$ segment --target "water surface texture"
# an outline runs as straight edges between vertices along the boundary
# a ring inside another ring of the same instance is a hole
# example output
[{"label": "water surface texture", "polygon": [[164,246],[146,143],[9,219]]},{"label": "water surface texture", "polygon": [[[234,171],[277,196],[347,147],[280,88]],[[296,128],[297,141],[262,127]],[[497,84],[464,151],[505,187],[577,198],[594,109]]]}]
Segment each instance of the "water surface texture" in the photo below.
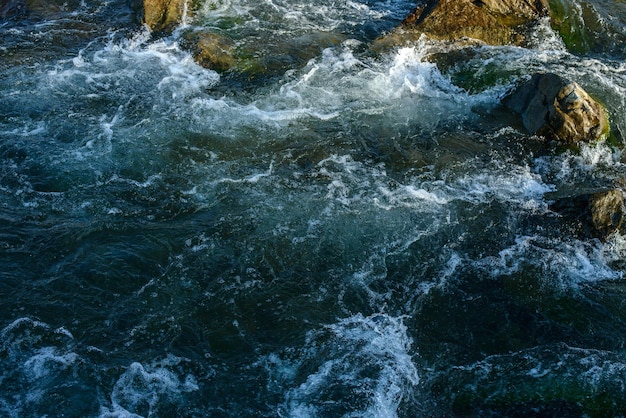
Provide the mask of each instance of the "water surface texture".
[{"label": "water surface texture", "polygon": [[[395,27],[416,5],[410,0],[205,0],[172,34],[156,35],[141,26],[125,0],[32,2],[39,6],[3,17],[0,27],[0,415],[8,417],[394,417],[445,416],[621,416],[626,410],[626,238],[618,234],[604,242],[584,235],[577,224],[549,209],[554,198],[619,183],[626,175],[625,145],[626,117],[626,3],[619,1],[556,0],[552,3],[568,13],[568,30],[556,32],[546,20],[533,35],[531,47],[477,47],[450,66],[437,65],[425,57],[445,47],[425,41],[376,53],[370,47],[376,38]],[[551,71],[576,81],[607,106],[613,133],[608,142],[575,150],[553,148],[541,138],[531,137],[499,105],[500,97],[518,81],[538,71]],[[245,68],[221,74],[198,66],[183,45],[186,35],[207,28],[229,37],[246,59]]]}]

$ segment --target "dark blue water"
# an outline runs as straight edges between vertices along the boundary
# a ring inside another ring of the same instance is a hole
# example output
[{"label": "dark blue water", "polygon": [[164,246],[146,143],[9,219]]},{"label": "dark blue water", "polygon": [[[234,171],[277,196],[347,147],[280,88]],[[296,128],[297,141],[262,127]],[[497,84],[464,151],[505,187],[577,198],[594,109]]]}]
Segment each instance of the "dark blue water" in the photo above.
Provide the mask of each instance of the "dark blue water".
[{"label": "dark blue water", "polygon": [[[626,4],[614,1],[555,1],[567,14],[571,30],[556,31],[546,22],[536,30],[531,47],[478,47],[453,64],[439,67],[426,57],[446,47],[421,40],[412,46],[373,52],[370,43],[400,22],[416,4],[406,1],[207,0],[170,35],[157,36],[141,26],[126,1],[34,2],[0,22],[0,415],[10,417],[223,417],[620,416],[626,413],[625,237],[618,234],[603,242],[582,234],[579,225],[549,208],[555,197],[612,185],[626,176],[623,153],[626,128]],[[499,98],[517,81],[537,71],[551,71],[573,79],[606,105],[613,131],[609,141],[575,150],[552,149],[542,138],[529,137],[499,105]],[[222,74],[199,67],[181,45],[188,33],[209,27],[231,38],[244,58],[239,68]]]}]

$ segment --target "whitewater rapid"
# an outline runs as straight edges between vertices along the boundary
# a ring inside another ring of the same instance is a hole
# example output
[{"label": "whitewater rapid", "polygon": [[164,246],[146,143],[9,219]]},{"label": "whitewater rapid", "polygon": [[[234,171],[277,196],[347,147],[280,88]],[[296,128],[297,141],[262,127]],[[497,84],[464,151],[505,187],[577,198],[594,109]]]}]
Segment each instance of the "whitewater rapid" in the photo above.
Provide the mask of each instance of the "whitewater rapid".
[{"label": "whitewater rapid", "polygon": [[[452,65],[444,66],[431,58],[435,52],[458,53],[452,46],[424,39],[376,54],[369,46],[379,36],[397,25],[415,5],[408,1],[206,1],[171,34],[158,36],[136,22],[125,1],[99,2],[84,0],[55,7],[52,14],[19,16],[1,22],[0,141],[0,412],[9,417],[56,415],[106,417],[215,416],[321,417],[502,416],[535,411],[576,416],[616,415],[623,410],[626,365],[623,305],[626,242],[620,233],[604,241],[584,236],[576,223],[550,208],[554,199],[580,191],[616,185],[626,174],[622,151],[626,109],[624,7],[611,1],[565,1],[595,41],[580,52],[544,21],[533,35],[531,47],[478,46]],[[559,150],[525,132],[521,124],[499,106],[500,98],[517,82],[538,71],[551,71],[575,80],[606,105],[614,134],[610,142]],[[209,27],[222,32],[266,67],[266,73],[212,71],[199,66],[183,45],[184,34]]]}]

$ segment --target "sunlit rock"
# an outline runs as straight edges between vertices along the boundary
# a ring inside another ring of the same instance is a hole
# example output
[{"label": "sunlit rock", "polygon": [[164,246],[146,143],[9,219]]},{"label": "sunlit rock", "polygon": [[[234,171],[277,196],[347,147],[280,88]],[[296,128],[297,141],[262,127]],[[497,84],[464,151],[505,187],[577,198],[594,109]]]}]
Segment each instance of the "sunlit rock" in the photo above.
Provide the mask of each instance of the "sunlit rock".
[{"label": "sunlit rock", "polygon": [[524,127],[531,133],[543,136],[550,139],[571,143],[604,139],[608,135],[609,127],[606,111],[603,106],[592,98],[576,83],[551,73],[541,73],[535,75],[528,81],[517,87],[504,97],[502,101],[504,106],[521,116]]},{"label": "sunlit rock", "polygon": [[612,234],[622,229],[625,215],[624,198],[623,193],[621,189],[616,188],[606,190],[591,192],[584,192],[578,195],[561,197],[555,200],[551,206],[551,209],[565,217],[571,221],[579,223],[579,229],[584,233],[589,236],[605,239]]},{"label": "sunlit rock", "polygon": [[409,41],[415,40],[424,35],[434,39],[447,41],[480,42],[492,45],[522,45],[526,43],[529,30],[541,17],[547,16],[549,11],[547,0],[427,0],[416,8],[402,23],[400,27],[376,43],[380,45],[400,45]]},{"label": "sunlit rock", "polygon": [[610,190],[596,193],[590,196],[589,203],[589,209],[591,214],[592,224],[595,230],[602,236],[607,236],[614,232],[618,231],[622,226],[624,218],[624,199],[622,191],[617,189]]},{"label": "sunlit rock", "polygon": [[186,2],[186,0],[143,0],[143,22],[151,28],[151,30],[158,32],[169,29],[179,23],[183,16]]}]

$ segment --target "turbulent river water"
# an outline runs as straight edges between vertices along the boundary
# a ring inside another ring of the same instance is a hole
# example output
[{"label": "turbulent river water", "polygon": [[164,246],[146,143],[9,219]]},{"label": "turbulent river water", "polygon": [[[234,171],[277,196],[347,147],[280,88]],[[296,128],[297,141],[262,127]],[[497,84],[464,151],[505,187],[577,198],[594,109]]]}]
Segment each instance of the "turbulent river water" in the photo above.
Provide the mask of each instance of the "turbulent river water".
[{"label": "turbulent river water", "polygon": [[[261,417],[622,416],[626,413],[626,238],[618,233],[603,241],[582,234],[578,223],[549,209],[555,198],[620,183],[626,175],[626,48],[626,3],[622,0],[556,0],[567,16],[567,30],[555,31],[546,20],[534,33],[530,47],[476,47],[446,66],[425,58],[446,46],[425,42],[373,52],[373,41],[396,26],[417,4],[409,0],[207,0],[170,35],[156,35],[141,26],[125,0],[35,2],[36,8],[3,17],[0,27],[0,415],[10,417]],[[607,106],[613,133],[607,143],[563,150],[525,133],[517,120],[499,107],[499,99],[512,85],[538,71],[551,71],[576,81]],[[199,67],[182,45],[186,32],[209,27],[233,39],[250,63],[246,69],[221,73]]]}]

